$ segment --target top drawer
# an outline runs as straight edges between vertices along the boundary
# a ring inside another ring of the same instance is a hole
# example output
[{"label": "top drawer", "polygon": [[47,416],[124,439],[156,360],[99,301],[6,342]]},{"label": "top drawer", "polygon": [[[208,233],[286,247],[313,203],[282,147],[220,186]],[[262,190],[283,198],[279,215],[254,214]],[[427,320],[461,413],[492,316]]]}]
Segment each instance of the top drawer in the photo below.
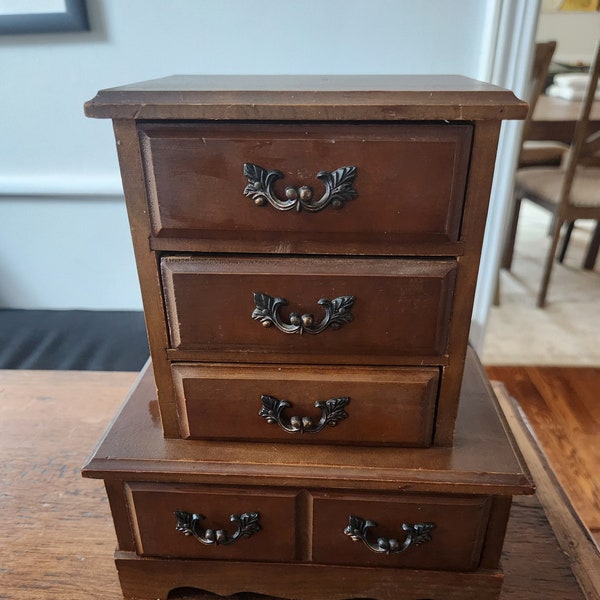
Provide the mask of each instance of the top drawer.
[{"label": "top drawer", "polygon": [[256,251],[256,244],[273,251],[326,252],[328,245],[342,244],[346,251],[397,247],[405,254],[407,245],[447,245],[459,240],[463,203],[473,127],[469,123],[378,124],[285,124],[281,123],[227,124],[195,122],[175,123],[144,123],[138,125],[150,206],[151,232],[158,247],[168,247],[168,239],[187,239],[188,247],[215,239],[236,240],[236,250],[244,250],[244,243]]}]

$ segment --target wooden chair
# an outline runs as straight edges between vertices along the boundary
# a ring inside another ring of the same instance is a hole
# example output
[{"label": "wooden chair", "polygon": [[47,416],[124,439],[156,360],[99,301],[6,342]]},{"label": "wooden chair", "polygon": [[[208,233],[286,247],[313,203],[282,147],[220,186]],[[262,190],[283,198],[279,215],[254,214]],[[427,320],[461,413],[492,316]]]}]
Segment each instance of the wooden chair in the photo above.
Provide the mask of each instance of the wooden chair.
[{"label": "wooden chair", "polygon": [[[560,167],[549,167],[523,168],[517,171],[515,186],[515,207],[508,239],[508,244],[514,244],[521,202],[524,199],[530,200],[552,213],[554,220],[551,243],[544,265],[542,281],[537,300],[537,307],[544,307],[552,269],[563,225],[567,223],[569,227],[563,241],[563,251],[566,247],[572,224],[578,219],[591,219],[600,222],[600,166],[589,166],[589,159],[600,151],[600,131],[588,136],[588,122],[600,71],[600,44],[598,44],[590,70],[590,77],[571,145]],[[512,255],[512,248],[508,248],[505,256]]]},{"label": "wooden chair", "polygon": [[[557,45],[555,41],[536,43],[536,45],[530,80],[529,110],[523,126],[518,164],[518,168],[541,166],[560,166],[565,153],[569,149],[569,145],[558,141],[548,140],[528,140],[533,114],[539,98],[544,89],[550,64]],[[508,231],[509,237],[505,244],[501,267],[505,269],[511,270],[516,232],[515,228]],[[499,305],[499,292],[497,291],[495,303]],[[516,206],[512,211],[519,210]]]},{"label": "wooden chair", "polygon": [[544,90],[551,61],[557,46],[556,40],[536,44],[530,79],[530,87],[528,100],[529,110],[523,126],[518,168],[532,166],[559,166],[564,154],[570,146],[561,142],[552,140],[528,140],[533,114],[539,97]]},{"label": "wooden chair", "polygon": [[[557,46],[557,41],[551,41],[537,43],[535,49],[530,75],[527,98],[529,106],[528,113],[523,125],[518,163],[518,168],[534,166],[557,166],[561,164],[562,157],[569,147],[568,145],[558,141],[548,140],[528,140],[532,119],[539,97],[544,90],[551,61]],[[502,259],[501,268],[510,269],[512,263],[514,243],[514,232],[510,231],[512,239],[505,243],[504,253]],[[495,306],[500,305],[500,267],[496,275],[496,284],[493,302]]]}]

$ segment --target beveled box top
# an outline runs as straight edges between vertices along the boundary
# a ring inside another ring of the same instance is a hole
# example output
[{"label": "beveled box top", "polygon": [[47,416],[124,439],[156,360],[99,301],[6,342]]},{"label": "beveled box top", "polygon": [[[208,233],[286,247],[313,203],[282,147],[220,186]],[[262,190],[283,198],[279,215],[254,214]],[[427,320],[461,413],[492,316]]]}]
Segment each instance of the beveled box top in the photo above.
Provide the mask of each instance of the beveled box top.
[{"label": "beveled box top", "polygon": [[461,76],[446,75],[175,75],[167,77],[99,91],[95,98],[85,104],[85,114],[90,117],[124,119],[291,120],[496,120],[525,118],[528,104],[519,100],[508,90]]}]

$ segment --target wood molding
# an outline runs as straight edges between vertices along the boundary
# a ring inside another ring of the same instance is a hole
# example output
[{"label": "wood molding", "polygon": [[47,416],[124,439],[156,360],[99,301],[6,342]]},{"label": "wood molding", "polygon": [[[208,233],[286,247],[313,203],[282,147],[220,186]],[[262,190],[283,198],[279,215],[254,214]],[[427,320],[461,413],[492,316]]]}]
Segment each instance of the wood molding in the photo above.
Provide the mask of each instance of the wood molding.
[{"label": "wood molding", "polygon": [[111,198],[115,197],[122,198],[123,192],[120,179],[117,174],[105,177],[99,176],[80,176],[75,174],[39,175],[32,173],[18,175],[0,175],[0,197],[106,197]]}]

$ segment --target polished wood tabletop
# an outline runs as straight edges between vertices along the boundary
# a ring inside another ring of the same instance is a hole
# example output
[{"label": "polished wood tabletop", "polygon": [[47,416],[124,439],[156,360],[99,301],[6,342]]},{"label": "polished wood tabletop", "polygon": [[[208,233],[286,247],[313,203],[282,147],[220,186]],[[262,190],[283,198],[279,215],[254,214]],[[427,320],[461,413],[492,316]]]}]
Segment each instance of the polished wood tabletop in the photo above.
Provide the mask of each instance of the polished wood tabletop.
[{"label": "polished wood tabletop", "polygon": [[[555,140],[570,144],[582,102],[541,95],[536,105],[528,137],[534,140]],[[590,119],[590,131],[600,130],[600,100],[593,103]]]},{"label": "polished wood tabletop", "polygon": [[[81,479],[80,469],[137,377],[134,373],[113,373],[46,371],[0,371],[0,504],[4,523],[0,533],[0,597],[12,600],[116,600],[122,597],[113,560],[116,540],[105,492],[101,481]],[[501,599],[538,600],[580,600],[584,597],[546,519],[544,510],[535,496],[515,498],[502,559],[506,577]],[[240,593],[235,600],[254,600],[258,596]],[[215,595],[200,593],[194,598],[207,600]]]}]

